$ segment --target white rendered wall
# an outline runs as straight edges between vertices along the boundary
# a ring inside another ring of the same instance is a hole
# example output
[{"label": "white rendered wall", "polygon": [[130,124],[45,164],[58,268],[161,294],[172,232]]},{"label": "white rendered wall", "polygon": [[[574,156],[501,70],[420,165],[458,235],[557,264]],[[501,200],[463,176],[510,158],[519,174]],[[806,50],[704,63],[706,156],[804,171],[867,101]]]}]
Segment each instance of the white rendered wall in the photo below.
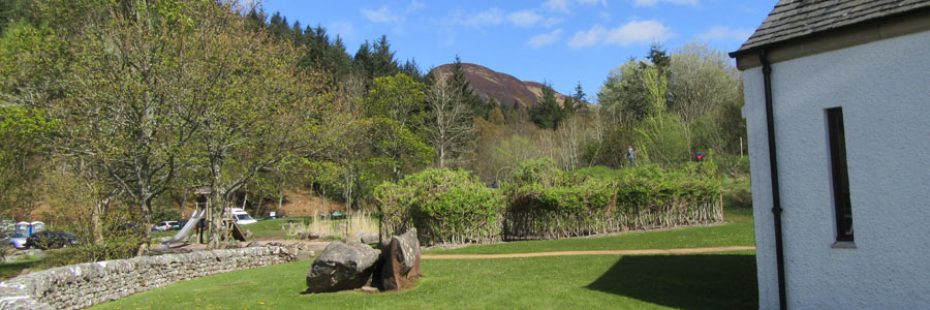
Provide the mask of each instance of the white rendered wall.
[{"label": "white rendered wall", "polygon": [[[781,189],[786,277],[789,307],[805,309],[909,309],[930,307],[930,32],[924,32],[773,64],[772,80],[780,183]],[[743,73],[752,176],[760,302],[760,308],[769,309],[778,307],[770,185],[762,73],[758,67]],[[851,200],[855,234],[855,249],[834,249],[835,229],[830,163],[824,109],[839,106],[843,107]]]}]

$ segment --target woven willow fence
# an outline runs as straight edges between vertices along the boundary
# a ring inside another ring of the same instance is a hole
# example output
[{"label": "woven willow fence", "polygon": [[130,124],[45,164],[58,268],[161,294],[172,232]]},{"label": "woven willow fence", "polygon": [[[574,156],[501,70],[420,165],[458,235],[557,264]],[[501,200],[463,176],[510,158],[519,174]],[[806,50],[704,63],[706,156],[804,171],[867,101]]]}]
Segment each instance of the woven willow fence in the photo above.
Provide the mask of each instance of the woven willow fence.
[{"label": "woven willow fence", "polygon": [[582,184],[559,188],[520,188],[510,192],[510,203],[504,215],[503,240],[554,239],[635,230],[645,230],[690,225],[718,223],[723,221],[723,204],[719,184],[691,182],[659,183],[642,182],[628,183],[595,181],[591,181]]},{"label": "woven willow fence", "polygon": [[534,175],[548,170],[539,168],[539,162],[520,170],[518,179],[501,190],[488,188],[467,172],[433,169],[409,176],[396,184],[386,183],[376,189],[375,196],[381,205],[383,234],[401,233],[412,226],[417,228],[421,242],[427,245],[449,243],[453,244],[494,242],[504,240],[554,239],[635,230],[666,228],[679,226],[717,223],[723,221],[723,207],[720,183],[715,177],[693,172],[671,173],[653,169],[643,173],[624,175],[590,176],[567,176],[560,172],[554,176]]},{"label": "woven willow fence", "polygon": [[441,169],[430,169],[407,177],[396,184],[386,183],[375,189],[375,197],[379,202],[382,214],[382,235],[401,234],[412,226],[417,228],[420,242],[426,245],[441,244],[483,243],[500,241],[503,199],[497,190],[488,188],[476,178],[464,171],[456,171]]}]

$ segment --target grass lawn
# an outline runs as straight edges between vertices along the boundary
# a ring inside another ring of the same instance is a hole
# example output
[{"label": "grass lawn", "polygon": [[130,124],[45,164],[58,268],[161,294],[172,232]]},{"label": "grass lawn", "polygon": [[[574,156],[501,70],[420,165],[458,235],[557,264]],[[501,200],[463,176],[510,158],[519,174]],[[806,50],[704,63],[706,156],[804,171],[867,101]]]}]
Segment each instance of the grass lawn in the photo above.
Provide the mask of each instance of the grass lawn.
[{"label": "grass lawn", "polygon": [[690,227],[657,231],[637,231],[605,236],[599,236],[558,240],[522,241],[487,245],[473,246],[455,249],[431,249],[426,252],[432,254],[479,254],[522,253],[560,251],[648,249],[694,248],[699,247],[734,246],[754,246],[754,240],[752,214],[752,209],[734,208],[728,208],[725,215],[726,223],[718,225],[698,227]]},{"label": "grass lawn", "polygon": [[428,260],[423,262],[424,277],[416,288],[398,293],[367,294],[353,291],[327,294],[304,295],[306,273],[310,265],[309,260],[264,268],[229,273],[180,283],[164,288],[142,293],[99,306],[93,309],[155,309],[168,307],[182,309],[429,309],[437,308],[520,309],[692,308],[725,309],[757,307],[754,256],[750,253],[737,254],[664,256],[589,256],[459,261]]},{"label": "grass lawn", "polygon": [[[423,260],[423,271],[425,275],[414,289],[397,293],[368,294],[354,291],[325,294],[304,295],[306,274],[312,262],[302,261],[264,268],[234,272],[179,283],[98,306],[93,309],[153,309],[165,307],[207,309],[295,309],[299,308],[334,309],[376,308],[383,309],[453,309],[468,308],[491,309],[581,309],[678,308],[701,309],[749,309],[757,307],[755,258],[752,251],[739,253],[692,255],[596,256],[573,256],[480,260]],[[431,254],[452,253],[517,253],[572,250],[678,248],[716,246],[753,245],[751,210],[745,209],[727,210],[727,224],[662,231],[628,233],[611,236],[561,240],[519,242],[471,247],[453,250],[432,250]]]},{"label": "grass lawn", "polygon": [[[247,225],[241,225],[240,227],[244,230],[248,230],[252,232],[252,240],[266,240],[273,239],[280,240],[291,239],[286,234],[282,227],[290,221],[295,221],[303,224],[304,218],[302,217],[291,217],[289,218],[267,220],[261,220],[256,223]],[[154,232],[152,234],[153,238],[158,238],[174,236],[179,231],[175,230],[170,231]]]},{"label": "grass lawn", "polygon": [[294,221],[302,224],[305,218],[295,217],[293,218],[287,218],[267,220],[261,220],[256,223],[247,225],[241,225],[240,229],[251,231],[253,240],[270,239],[277,239],[281,240],[286,239],[291,239],[286,234],[283,228],[289,221]]},{"label": "grass lawn", "polygon": [[37,267],[41,263],[41,259],[32,257],[13,262],[6,262],[0,263],[0,279],[5,279],[13,277],[17,275],[24,269]]}]

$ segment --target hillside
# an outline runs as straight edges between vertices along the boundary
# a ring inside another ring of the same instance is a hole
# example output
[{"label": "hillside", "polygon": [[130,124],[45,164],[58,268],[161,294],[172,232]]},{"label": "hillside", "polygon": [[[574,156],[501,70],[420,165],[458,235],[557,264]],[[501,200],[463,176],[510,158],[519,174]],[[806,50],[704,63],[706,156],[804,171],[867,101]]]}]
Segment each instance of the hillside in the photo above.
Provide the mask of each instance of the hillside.
[{"label": "hillside", "polygon": [[[543,83],[528,81],[523,81],[511,75],[504,73],[495,71],[491,69],[480,65],[467,63],[462,63],[466,78],[471,86],[474,92],[486,100],[492,98],[498,102],[501,106],[526,108],[537,105],[542,92]],[[452,75],[453,64],[445,64],[434,69],[433,73],[442,78],[448,78]],[[556,97],[560,104],[566,96],[560,93],[556,92]]]}]

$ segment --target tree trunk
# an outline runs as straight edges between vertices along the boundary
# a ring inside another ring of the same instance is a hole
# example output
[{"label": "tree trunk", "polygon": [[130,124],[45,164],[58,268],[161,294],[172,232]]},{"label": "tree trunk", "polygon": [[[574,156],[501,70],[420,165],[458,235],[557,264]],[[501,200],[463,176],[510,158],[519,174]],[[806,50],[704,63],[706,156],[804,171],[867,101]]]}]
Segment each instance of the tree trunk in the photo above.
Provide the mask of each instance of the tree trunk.
[{"label": "tree trunk", "polygon": [[92,210],[91,217],[92,224],[93,244],[102,244],[105,240],[104,241],[102,222],[101,217],[104,213],[110,200],[109,196],[97,202]]}]

